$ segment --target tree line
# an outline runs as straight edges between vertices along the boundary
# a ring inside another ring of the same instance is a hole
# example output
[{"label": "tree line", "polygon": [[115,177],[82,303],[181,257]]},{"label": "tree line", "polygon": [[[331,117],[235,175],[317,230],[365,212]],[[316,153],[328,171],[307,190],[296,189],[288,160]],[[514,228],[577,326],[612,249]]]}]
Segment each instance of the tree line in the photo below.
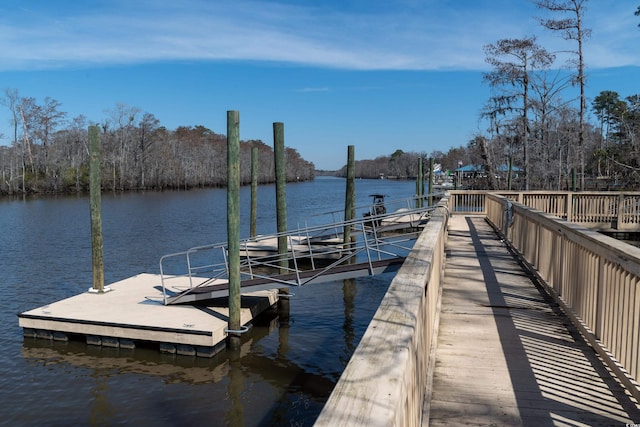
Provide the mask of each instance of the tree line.
[{"label": "tree line", "polygon": [[[508,189],[507,171],[511,163],[513,171],[510,189],[568,190],[573,188],[573,175],[579,176],[581,167],[579,149],[583,150],[585,160],[584,167],[586,177],[583,184],[577,178],[576,187],[583,190],[627,189],[639,190],[640,186],[640,94],[623,97],[615,91],[604,90],[587,105],[587,111],[593,115],[594,121],[584,123],[583,146],[579,145],[579,109],[568,105],[561,105],[551,109],[553,113],[544,113],[544,103],[540,103],[541,111],[534,107],[535,114],[528,124],[530,130],[526,143],[518,132],[518,120],[508,122],[511,126],[499,126],[491,135],[475,135],[466,145],[452,148],[445,152],[438,150],[430,152],[405,152],[399,149],[388,155],[380,156],[374,159],[356,161],[355,172],[357,177],[377,179],[381,177],[403,179],[409,179],[418,176],[418,163],[423,162],[423,170],[427,171],[427,159],[433,159],[443,172],[448,171],[452,173],[461,166],[472,165],[480,167],[483,173],[465,184],[474,188]],[[346,166],[334,173],[339,176],[346,176]],[[525,173],[525,154],[528,165]]]},{"label": "tree line", "polygon": [[[483,80],[491,89],[491,95],[481,110],[480,117],[487,125],[486,131],[474,135],[467,145],[450,149],[447,153],[436,151],[429,153],[405,153],[398,149],[391,155],[359,162],[355,169],[362,177],[376,178],[380,175],[416,176],[419,159],[433,158],[443,169],[454,170],[461,164],[481,166],[485,180],[476,180],[474,184],[486,188],[499,188],[560,190],[573,188],[582,189],[640,189],[640,94],[619,94],[615,91],[603,90],[592,100],[586,100],[585,89],[587,79],[583,46],[592,34],[585,26],[586,0],[533,0],[544,16],[537,18],[543,29],[551,31],[566,40],[569,58],[566,64],[556,65],[556,55],[539,44],[535,35],[519,38],[505,38],[484,46],[485,59],[491,68],[483,76]],[[504,172],[510,164],[519,169],[513,180],[505,179]],[[637,10],[631,12],[640,17],[640,5]],[[337,173],[343,175],[347,172],[343,169]]]},{"label": "tree line", "polygon": [[[102,151],[102,189],[113,191],[183,189],[199,187],[226,186],[227,162],[226,136],[215,132],[203,126],[180,126],[174,130],[166,129],[153,114],[124,104],[117,104],[100,124]],[[89,180],[88,121],[82,114],[68,121],[66,112],[62,111],[60,102],[48,97],[40,104],[33,97],[21,97],[16,89],[5,89],[0,102],[10,113],[12,135],[8,136],[11,142],[10,146],[0,146],[0,195],[83,192],[88,191]],[[275,182],[275,173],[273,149],[258,139],[240,142],[241,182],[245,184],[251,183],[251,147],[257,147],[259,162],[258,183]],[[287,147],[285,151],[287,181],[314,179],[314,165],[301,157],[297,150]]]}]

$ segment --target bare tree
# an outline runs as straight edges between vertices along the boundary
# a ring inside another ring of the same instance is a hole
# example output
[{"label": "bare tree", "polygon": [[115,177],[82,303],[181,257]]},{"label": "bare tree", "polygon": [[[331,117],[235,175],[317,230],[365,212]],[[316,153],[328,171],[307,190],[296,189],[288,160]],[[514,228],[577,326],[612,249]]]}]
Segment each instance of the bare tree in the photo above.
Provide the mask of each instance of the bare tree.
[{"label": "bare tree", "polygon": [[142,189],[146,187],[145,176],[146,162],[148,155],[148,149],[155,143],[154,134],[158,129],[160,121],[152,114],[147,112],[145,112],[139,124],[138,133],[138,144],[137,149],[134,154],[134,163],[136,163],[139,175],[139,185]]},{"label": "bare tree", "polygon": [[18,105],[20,97],[17,89],[6,88],[4,91],[4,97],[0,101],[1,104],[9,109],[11,116],[10,122],[13,128],[13,144],[17,146],[18,134],[19,118]]},{"label": "bare tree", "polygon": [[17,106],[22,125],[23,135],[22,134],[23,142],[23,168],[22,181],[23,193],[26,192],[26,164],[25,157],[28,159],[30,172],[35,175],[36,171],[33,155],[32,142],[29,135],[35,126],[35,121],[38,113],[38,109],[35,98],[30,97],[28,98],[21,98]]},{"label": "bare tree", "polygon": [[[557,163],[558,159],[562,159],[563,147],[554,136],[554,130],[557,125],[557,113],[566,103],[561,96],[562,92],[570,83],[568,78],[564,77],[557,71],[551,75],[546,71],[535,75],[532,81],[532,96],[531,101],[534,123],[532,131],[533,137],[536,142],[535,145],[538,149],[532,156],[533,161],[538,167],[536,171],[532,171],[533,175],[538,177],[540,183],[539,188],[550,189],[557,188],[559,184],[556,180],[557,176],[561,176],[561,169],[562,165]],[[565,158],[564,163],[570,160]]]},{"label": "bare tree", "polygon": [[113,184],[114,189],[118,188],[122,190],[131,186],[131,174],[134,173],[128,165],[132,160],[130,154],[134,152],[134,134],[136,127],[137,116],[140,112],[140,108],[132,107],[122,103],[118,103],[113,110],[109,111],[109,120],[103,125],[103,129],[110,129],[107,136],[107,140],[112,146],[110,147]]},{"label": "bare tree", "polygon": [[[493,44],[486,45],[484,49],[486,54],[486,62],[493,66],[493,71],[484,74],[484,81],[489,83],[491,87],[500,89],[500,94],[494,98],[494,103],[499,106],[501,112],[518,111],[521,122],[520,140],[523,148],[523,159],[525,179],[525,189],[529,190],[529,174],[528,137],[529,131],[528,112],[530,108],[529,93],[531,78],[535,70],[548,68],[553,62],[555,57],[536,43],[536,38],[534,36],[521,39],[503,39]],[[522,104],[516,105],[519,99]]]},{"label": "bare tree", "polygon": [[590,37],[590,30],[584,28],[583,21],[587,0],[535,0],[535,4],[540,8],[556,14],[563,17],[556,19],[540,19],[540,23],[546,28],[560,33],[565,40],[572,40],[577,42],[577,50],[572,52],[576,57],[572,65],[575,65],[577,72],[574,82],[579,85],[580,91],[580,98],[578,140],[578,153],[581,171],[581,188],[584,189],[585,183],[585,122],[586,108],[585,85],[586,81],[584,69],[583,44],[586,38]]},{"label": "bare tree", "polygon": [[62,104],[58,101],[49,97],[45,97],[43,105],[36,106],[35,113],[35,123],[34,136],[41,142],[42,146],[44,174],[46,178],[49,174],[49,152],[50,138],[52,134],[63,122],[66,117],[67,113],[59,110]]},{"label": "bare tree", "polygon": [[[11,116],[10,123],[13,128],[13,139],[12,143],[14,148],[18,148],[18,138],[19,114],[19,104],[20,98],[17,89],[12,89],[6,88],[4,91],[4,97],[0,99],[0,103],[9,109]],[[11,194],[13,191],[13,182],[16,177],[14,174],[14,167],[17,173],[18,162],[11,159],[9,174],[9,179],[3,181],[7,182],[8,190]],[[24,191],[24,181],[26,165],[25,164],[25,154],[24,147],[22,147],[22,161],[20,162],[22,167],[22,181],[23,193]]]},{"label": "bare tree", "polygon": [[88,143],[87,120],[85,116],[79,115],[71,120],[68,126],[54,134],[50,155],[50,159],[53,166],[58,169],[60,174],[58,191],[71,191],[80,192],[87,189],[88,173]]},{"label": "bare tree", "polygon": [[486,138],[481,135],[476,135],[469,143],[469,147],[473,147],[479,149],[480,156],[485,166],[485,171],[487,175],[487,186],[489,190],[498,190],[497,176],[494,162],[492,153],[488,146]]}]

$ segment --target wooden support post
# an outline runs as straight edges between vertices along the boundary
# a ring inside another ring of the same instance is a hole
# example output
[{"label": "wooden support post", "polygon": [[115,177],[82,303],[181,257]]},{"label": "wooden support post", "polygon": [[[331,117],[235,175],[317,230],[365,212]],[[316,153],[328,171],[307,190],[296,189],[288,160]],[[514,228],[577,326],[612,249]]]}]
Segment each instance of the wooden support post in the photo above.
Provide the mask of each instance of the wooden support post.
[{"label": "wooden support post", "polygon": [[239,169],[240,161],[239,134],[239,111],[227,111],[227,175],[228,179],[227,188],[227,219],[229,278],[229,309],[228,332],[228,347],[235,349],[240,347],[241,313],[240,274],[240,234],[239,230],[240,216],[239,208],[240,198],[240,173]]},{"label": "wooden support post", "polygon": [[280,261],[281,273],[286,273],[286,268],[288,264],[287,256],[288,248],[287,236],[283,234],[287,231],[287,216],[286,193],[286,166],[284,138],[284,124],[280,122],[273,123],[275,168],[276,180],[277,233],[279,233],[278,242],[278,253],[280,257]]},{"label": "wooden support post", "polygon": [[626,197],[624,193],[620,193],[618,196],[617,207],[617,213],[616,217],[612,221],[612,228],[619,230],[623,229],[625,226],[625,203]]},{"label": "wooden support post", "polygon": [[430,158],[429,161],[428,185],[428,196],[429,194],[428,200],[429,206],[433,206],[434,205],[434,201],[433,197],[434,191],[433,187],[434,179],[434,158]]},{"label": "wooden support post", "polygon": [[416,208],[422,208],[423,204],[424,189],[423,162],[422,157],[418,157],[418,170],[416,180]]},{"label": "wooden support post", "polygon": [[251,185],[250,228],[250,237],[253,238],[255,237],[257,233],[256,229],[257,215],[257,198],[258,176],[259,171],[258,162],[258,147],[253,145],[251,152]]},{"label": "wooden support post", "polygon": [[507,186],[507,190],[511,192],[512,186],[513,164],[512,158],[511,154],[508,159],[508,167]]},{"label": "wooden support post", "polygon": [[[355,213],[355,148],[352,144],[348,146],[347,171],[344,218],[345,222],[353,220]],[[351,236],[351,225],[345,225],[343,232],[343,243],[346,248],[350,248],[352,243]]]},{"label": "wooden support post", "polygon": [[93,286],[89,291],[95,293],[103,293],[111,289],[104,287],[103,241],[101,214],[101,151],[100,130],[100,126],[89,126],[88,133],[89,137],[90,171],[90,210],[91,224],[92,254]]},{"label": "wooden support post", "polygon": [[566,219],[569,223],[573,221],[573,195],[571,192],[567,192],[565,200],[565,205]]},{"label": "wooden support post", "polygon": [[[288,244],[286,235],[287,229],[286,179],[286,165],[284,135],[284,124],[281,122],[273,122],[274,148],[274,157],[276,180],[276,205],[278,241],[278,248],[280,272],[282,274],[286,273],[289,265],[288,256]],[[289,315],[289,311],[288,288],[280,288],[278,302],[280,317],[282,323],[288,323]]]}]

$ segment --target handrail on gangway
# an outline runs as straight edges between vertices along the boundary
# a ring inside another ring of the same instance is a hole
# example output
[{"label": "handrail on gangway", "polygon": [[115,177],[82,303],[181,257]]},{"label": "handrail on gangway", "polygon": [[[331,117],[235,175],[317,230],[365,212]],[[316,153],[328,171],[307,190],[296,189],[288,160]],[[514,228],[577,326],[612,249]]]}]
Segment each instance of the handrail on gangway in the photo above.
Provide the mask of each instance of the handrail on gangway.
[{"label": "handrail on gangway", "polygon": [[[393,212],[315,226],[309,226],[281,233],[258,236],[241,240],[240,244],[241,264],[241,281],[264,282],[261,289],[304,285],[312,281],[318,281],[337,267],[346,264],[361,264],[363,274],[375,275],[374,261],[404,258],[412,246],[406,243],[414,241],[420,228],[427,221],[434,206],[401,208]],[[163,295],[162,303],[166,305],[179,302],[187,296],[208,287],[228,287],[228,247],[227,242],[194,247],[184,251],[164,255],[159,261]],[[283,236],[287,237],[288,250],[286,254],[278,255],[277,240]],[[343,242],[343,232],[349,226],[352,242]],[[177,267],[182,269],[180,273],[170,274],[169,270]],[[259,289],[254,285],[248,291]],[[177,283],[171,287],[168,283]],[[286,262],[281,262],[284,255]]]},{"label": "handrail on gangway", "polygon": [[[423,205],[430,199],[435,200],[434,207],[439,199],[443,197],[444,193],[438,192],[421,196],[415,195],[410,197],[395,199],[384,199],[384,205],[386,210],[396,212],[402,209],[413,210],[425,208],[430,208]],[[345,210],[334,210],[330,211],[321,212],[307,216],[303,223],[298,222],[298,228],[302,229],[319,224],[341,224],[345,214]],[[374,211],[374,204],[371,203],[353,206],[352,218],[367,216]]]}]

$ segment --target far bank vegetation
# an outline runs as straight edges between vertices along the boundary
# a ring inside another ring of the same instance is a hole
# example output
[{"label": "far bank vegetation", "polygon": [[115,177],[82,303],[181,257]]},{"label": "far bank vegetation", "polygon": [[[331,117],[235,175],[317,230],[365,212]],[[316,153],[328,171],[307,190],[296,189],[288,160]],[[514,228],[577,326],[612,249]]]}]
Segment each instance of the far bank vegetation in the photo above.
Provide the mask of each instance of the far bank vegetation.
[{"label": "far bank vegetation", "polygon": [[[99,125],[101,129],[102,159],[102,188],[113,191],[184,189],[198,187],[226,186],[226,164],[227,148],[226,136],[202,126],[181,126],[173,130],[165,128],[153,114],[119,103]],[[56,193],[80,193],[88,190],[88,127],[90,123],[82,115],[69,120],[59,101],[46,97],[41,104],[31,97],[20,97],[16,89],[6,89],[0,101],[9,113],[13,134],[3,137],[11,143],[7,146],[0,146],[0,195]],[[241,180],[244,185],[251,182],[251,148],[257,146],[259,154],[258,182],[262,184],[275,181],[273,149],[259,140],[241,141]],[[296,150],[286,147],[286,180],[310,180],[314,178],[314,165],[302,158]]]}]

